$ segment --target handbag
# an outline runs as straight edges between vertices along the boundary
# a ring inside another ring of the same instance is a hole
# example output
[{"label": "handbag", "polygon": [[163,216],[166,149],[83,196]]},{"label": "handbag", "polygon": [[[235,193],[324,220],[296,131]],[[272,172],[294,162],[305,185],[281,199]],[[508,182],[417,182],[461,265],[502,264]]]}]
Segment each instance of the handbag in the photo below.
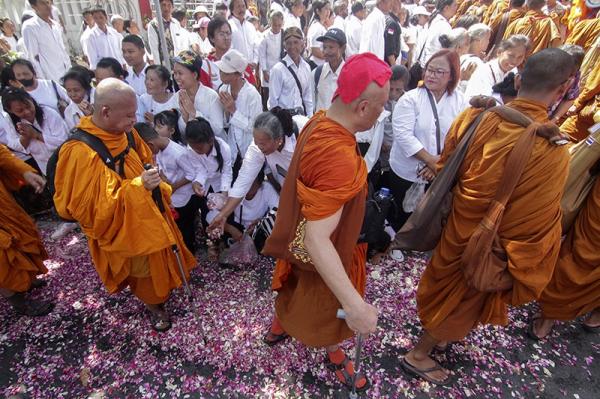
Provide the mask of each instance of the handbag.
[{"label": "handbag", "polygon": [[571,227],[584,204],[590,191],[594,185],[599,171],[600,163],[600,125],[584,140],[570,148],[570,156],[569,171],[561,203],[561,208],[563,213],[562,220],[562,225],[563,233],[566,233]]}]

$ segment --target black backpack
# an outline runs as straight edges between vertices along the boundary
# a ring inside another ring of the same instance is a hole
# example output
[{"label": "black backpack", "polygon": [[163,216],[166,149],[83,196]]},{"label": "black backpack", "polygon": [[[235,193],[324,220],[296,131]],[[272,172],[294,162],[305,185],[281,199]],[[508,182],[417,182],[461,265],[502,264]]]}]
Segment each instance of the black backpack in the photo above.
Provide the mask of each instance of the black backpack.
[{"label": "black backpack", "polygon": [[[131,149],[135,150],[135,142],[133,132],[126,132],[128,144],[125,150],[116,156],[114,158],[101,139],[96,136],[78,128],[74,128],[70,133],[70,137],[54,151],[48,161],[46,175],[48,188],[53,199],[55,192],[55,178],[57,165],[60,151],[63,145],[70,141],[80,141],[84,143],[96,152],[105,165],[114,171],[117,171],[121,177],[124,177],[124,159]],[[120,166],[118,172],[116,169],[116,162],[120,162]]]}]

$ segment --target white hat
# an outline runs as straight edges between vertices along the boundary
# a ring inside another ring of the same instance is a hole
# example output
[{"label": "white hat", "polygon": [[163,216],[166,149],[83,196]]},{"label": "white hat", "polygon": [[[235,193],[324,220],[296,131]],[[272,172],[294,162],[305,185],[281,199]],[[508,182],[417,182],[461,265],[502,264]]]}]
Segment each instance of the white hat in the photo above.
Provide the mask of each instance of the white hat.
[{"label": "white hat", "polygon": [[222,56],[221,60],[216,62],[216,64],[220,71],[227,73],[232,73],[237,72],[243,74],[247,67],[248,62],[244,56],[238,51],[234,49],[231,49]]},{"label": "white hat", "polygon": [[112,15],[112,16],[110,20],[110,22],[112,25],[115,21],[120,20],[124,20],[124,19],[121,15],[116,14]]},{"label": "white hat", "polygon": [[204,13],[208,15],[209,15],[208,8],[207,10],[206,6],[201,5],[196,7],[193,13],[193,17],[195,17],[197,13]]},{"label": "white hat", "polygon": [[423,6],[418,6],[416,7],[415,7],[412,13],[412,15],[421,15],[430,16],[431,14],[431,13],[427,11],[427,9]]}]

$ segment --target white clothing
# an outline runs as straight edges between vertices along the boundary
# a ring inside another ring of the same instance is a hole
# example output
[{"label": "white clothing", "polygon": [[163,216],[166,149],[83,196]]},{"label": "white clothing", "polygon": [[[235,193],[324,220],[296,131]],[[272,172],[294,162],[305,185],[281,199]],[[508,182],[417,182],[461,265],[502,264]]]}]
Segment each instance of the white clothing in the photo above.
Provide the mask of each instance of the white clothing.
[{"label": "white clothing", "polygon": [[10,117],[7,112],[1,111],[0,114],[0,144],[6,145],[11,152],[18,158],[22,160],[27,160],[31,157],[26,149],[24,149],[19,140],[20,137],[16,130]]},{"label": "white clothing", "polygon": [[[411,26],[408,28],[412,37],[411,39],[414,43],[414,49],[412,58],[411,62],[411,66],[423,59],[424,51],[424,47],[426,43],[427,33],[427,29],[420,25]],[[419,59],[419,54],[421,56]]]},{"label": "white clothing", "polygon": [[416,88],[405,93],[400,99],[394,109],[392,119],[394,138],[390,155],[390,167],[396,175],[406,180],[414,182],[417,180],[417,169],[421,163],[414,155],[423,149],[433,155],[439,155],[443,147],[447,132],[455,118],[465,109],[467,105],[462,94],[455,90],[450,96],[446,91],[436,106],[439,119],[440,130],[439,153],[437,149],[436,128],[434,114],[425,88]]},{"label": "white clothing", "polygon": [[[174,52],[173,56],[177,56],[181,51],[188,50],[190,46],[188,32],[180,26],[179,22],[172,18],[170,21],[168,29],[169,29],[173,43]],[[158,25],[156,29],[153,24],[158,20],[155,17],[148,25],[147,29],[148,37],[148,42],[151,54],[154,60],[155,64],[160,64],[161,57],[159,49]]]},{"label": "white clothing", "polygon": [[81,35],[80,39],[80,43],[82,50],[83,54],[87,56],[86,54],[88,53],[87,46],[88,37],[89,37],[93,29],[88,26],[87,26]]},{"label": "white clothing", "polygon": [[250,63],[256,64],[258,61],[258,42],[256,29],[253,24],[245,20],[241,23],[238,18],[232,17],[228,20],[232,31],[231,48],[238,50],[246,59]]},{"label": "white clothing", "polygon": [[[470,65],[476,64],[476,68],[485,63],[482,59],[472,54],[465,54],[460,57],[460,63],[461,71],[465,69]],[[469,80],[463,80],[461,79],[457,86],[457,90],[464,94],[466,90]]]},{"label": "white clothing", "polygon": [[361,35],[363,24],[361,20],[354,15],[350,15],[346,23],[346,28],[345,32],[347,40],[346,51],[346,57],[349,57],[353,55],[358,54],[360,49]]},{"label": "white clothing", "polygon": [[[281,60],[282,46],[282,40],[283,30],[276,34],[275,34],[269,29],[263,33],[263,39],[259,46],[259,57],[258,61],[262,72],[270,72],[273,67]],[[263,75],[262,83],[262,87],[269,87],[269,83],[265,81]]]},{"label": "white clothing", "polygon": [[216,145],[214,145],[210,154],[206,155],[201,155],[197,153],[188,146],[185,160],[186,170],[186,179],[200,184],[207,195],[211,187],[214,192],[228,192],[231,186],[232,178],[232,166],[230,149],[226,142],[219,137],[215,137],[216,142],[218,142],[223,160],[222,170],[220,171],[218,166]]},{"label": "white clothing", "polygon": [[318,58],[312,55],[312,48],[317,48],[321,50],[323,49],[323,43],[316,40],[318,38],[324,35],[327,31],[327,30],[320,21],[316,20],[310,25],[307,34],[307,44],[309,53],[311,53],[310,60],[314,62],[318,66],[323,65],[326,61],[322,58]]},{"label": "white clothing", "polygon": [[160,103],[154,100],[150,94],[146,93],[138,97],[138,122],[145,122],[145,113],[148,112],[154,115],[166,110],[177,109],[179,108],[178,99],[174,94],[164,103]]},{"label": "white clothing", "polygon": [[85,48],[87,52],[86,55],[90,65],[90,70],[95,70],[98,62],[103,58],[108,57],[116,59],[122,65],[126,64],[122,53],[122,43],[123,37],[113,28],[107,25],[106,28],[106,32],[102,31],[97,24],[91,31],[86,40]]},{"label": "white clothing", "polygon": [[199,47],[201,53],[205,55],[207,55],[211,53],[213,49],[213,47],[208,38],[202,39],[200,35],[197,33],[192,33],[190,37],[190,43],[193,44],[197,44]]},{"label": "white clothing", "polygon": [[[210,124],[215,136],[225,139],[227,138],[223,129],[223,109],[217,93],[213,90],[199,83],[199,88],[194,99],[194,104],[196,111],[195,117],[202,117],[207,120]],[[179,105],[179,96],[180,92],[176,92],[173,97],[176,104],[176,109],[181,113]],[[184,132],[186,123],[183,121],[183,117],[179,117],[179,127],[181,132]]]},{"label": "white clothing", "polygon": [[272,1],[270,5],[270,10],[269,14],[274,11],[278,11],[285,15],[288,11],[289,12],[285,6],[274,1]]},{"label": "white clothing", "polygon": [[337,28],[345,32],[346,24],[346,22],[344,18],[338,15],[336,15],[334,19],[334,21],[331,27],[332,28]]},{"label": "white clothing", "polygon": [[[65,89],[58,83],[54,82],[56,87],[56,91],[53,86],[53,82],[45,79],[37,79],[37,86],[35,90],[28,92],[35,101],[40,105],[49,107],[58,112],[58,102],[59,98],[69,103],[71,102]],[[58,97],[55,93],[58,92]]]},{"label": "white clothing", "polygon": [[[43,127],[36,121],[32,124],[37,130],[41,132],[45,142],[35,140],[31,140],[26,150],[30,153],[38,165],[42,173],[46,174],[47,163],[54,150],[58,148],[62,143],[68,139],[68,131],[66,123],[57,112],[50,108],[42,106],[44,116],[43,119]],[[28,123],[22,120],[21,122]]]},{"label": "white clothing", "polygon": [[371,13],[367,17],[364,22],[361,34],[361,38],[359,50],[359,53],[371,52],[372,53],[382,60],[384,60],[385,50],[384,41],[384,37],[386,22],[386,16],[379,8],[375,7]]},{"label": "white clothing", "polygon": [[[227,142],[231,150],[232,162],[235,162],[239,152],[241,158],[244,157],[250,144],[253,142],[253,123],[255,119],[262,111],[262,99],[256,88],[247,82],[246,81],[237,96],[235,101],[236,109],[235,113],[231,116],[225,111],[224,119],[226,120],[225,125],[228,125]],[[232,93],[229,85],[225,85],[220,88],[220,92]]]},{"label": "white clothing", "polygon": [[2,39],[6,41],[9,44],[11,52],[12,51],[17,52],[17,38],[16,40],[14,36],[6,36],[2,33],[0,33],[0,39]]},{"label": "white clothing", "polygon": [[368,172],[370,172],[380,156],[381,149],[384,141],[384,127],[386,118],[391,114],[388,110],[383,110],[372,128],[365,132],[360,132],[356,134],[357,142],[367,142],[371,144],[364,157]]},{"label": "white clothing", "polygon": [[297,17],[292,13],[290,12],[284,15],[284,26],[283,28],[284,30],[290,27],[296,27],[300,29],[302,29],[301,21],[301,17]]},{"label": "white clothing", "polygon": [[229,196],[233,198],[244,198],[249,191],[253,183],[266,162],[268,167],[265,170],[265,174],[272,173],[274,177],[282,187],[286,177],[277,171],[280,170],[288,171],[296,144],[296,137],[293,135],[289,137],[286,136],[284,145],[281,151],[277,151],[265,156],[254,142],[249,146],[236,180],[233,186],[229,192]]},{"label": "white clothing", "polygon": [[71,66],[71,62],[64,43],[62,35],[62,28],[58,22],[51,20],[49,24],[36,15],[23,23],[22,32],[24,43],[29,59],[33,64],[38,78],[60,81],[60,80]]},{"label": "white clothing", "polygon": [[500,67],[497,59],[494,59],[477,67],[467,84],[465,92],[465,97],[468,101],[474,96],[480,95],[491,96],[493,91],[492,88],[494,85],[503,81],[505,77],[509,72],[503,72]]},{"label": "white clothing", "polygon": [[422,56],[419,61],[423,67],[431,56],[442,49],[439,39],[442,34],[451,34],[452,28],[447,19],[439,13],[431,22],[431,24],[427,24],[427,31],[424,50]]},{"label": "white clothing", "polygon": [[128,76],[125,80],[127,84],[129,84],[135,91],[138,96],[141,96],[146,93],[146,87],[145,83],[146,77],[146,69],[148,65],[144,63],[144,66],[138,76],[135,72],[132,66],[127,65]]},{"label": "white clothing", "polygon": [[[186,165],[186,155],[188,150],[183,146],[171,140],[166,148],[156,154],[156,161],[160,171],[162,171],[168,181],[173,184],[185,178],[186,170],[189,169],[189,165]],[[189,183],[182,186],[173,192],[171,196],[171,200],[174,207],[179,208],[185,206],[189,201],[193,193],[192,183]]]},{"label": "white clothing", "polygon": [[[315,91],[315,112],[328,109],[331,105],[333,95],[337,88],[337,81],[342,68],[346,62],[342,61],[336,71],[332,71],[330,63],[325,63],[322,67],[322,71],[318,82],[316,82]],[[317,68],[313,72],[313,83],[314,81]]]},{"label": "white clothing", "polygon": [[222,83],[220,79],[220,73],[218,68],[215,62],[207,58],[203,58],[202,69],[210,76],[211,80],[211,87],[213,90],[217,90],[221,87]]},{"label": "white clothing", "polygon": [[297,66],[287,54],[282,61],[294,70],[302,88],[302,93],[300,93],[298,86],[290,71],[282,62],[277,63],[271,70],[269,95],[268,104],[269,109],[278,106],[285,109],[302,109],[304,103],[306,110],[307,116],[312,116],[313,112],[313,84],[312,73],[307,62],[300,58],[300,62]]},{"label": "white clothing", "polygon": [[261,186],[257,191],[254,197],[250,200],[245,198],[239,206],[234,210],[234,221],[244,226],[244,228],[248,228],[251,224],[265,216],[268,211],[273,208],[278,208],[279,204],[279,196],[270,183],[263,182]]},{"label": "white clothing", "polygon": [[77,103],[71,102],[67,107],[64,112],[64,120],[68,128],[69,132],[78,125],[80,120],[84,115]]}]

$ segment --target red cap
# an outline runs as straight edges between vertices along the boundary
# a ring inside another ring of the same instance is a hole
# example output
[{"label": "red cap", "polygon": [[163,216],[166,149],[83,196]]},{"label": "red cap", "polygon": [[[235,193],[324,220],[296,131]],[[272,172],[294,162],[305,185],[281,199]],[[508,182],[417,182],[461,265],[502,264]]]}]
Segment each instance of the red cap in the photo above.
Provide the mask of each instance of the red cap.
[{"label": "red cap", "polygon": [[365,90],[370,83],[374,82],[382,88],[389,80],[392,73],[390,67],[384,62],[372,53],[362,53],[350,57],[346,61],[341,71],[337,81],[338,87],[333,96],[332,101],[339,95],[344,103],[348,104],[357,99]]}]

